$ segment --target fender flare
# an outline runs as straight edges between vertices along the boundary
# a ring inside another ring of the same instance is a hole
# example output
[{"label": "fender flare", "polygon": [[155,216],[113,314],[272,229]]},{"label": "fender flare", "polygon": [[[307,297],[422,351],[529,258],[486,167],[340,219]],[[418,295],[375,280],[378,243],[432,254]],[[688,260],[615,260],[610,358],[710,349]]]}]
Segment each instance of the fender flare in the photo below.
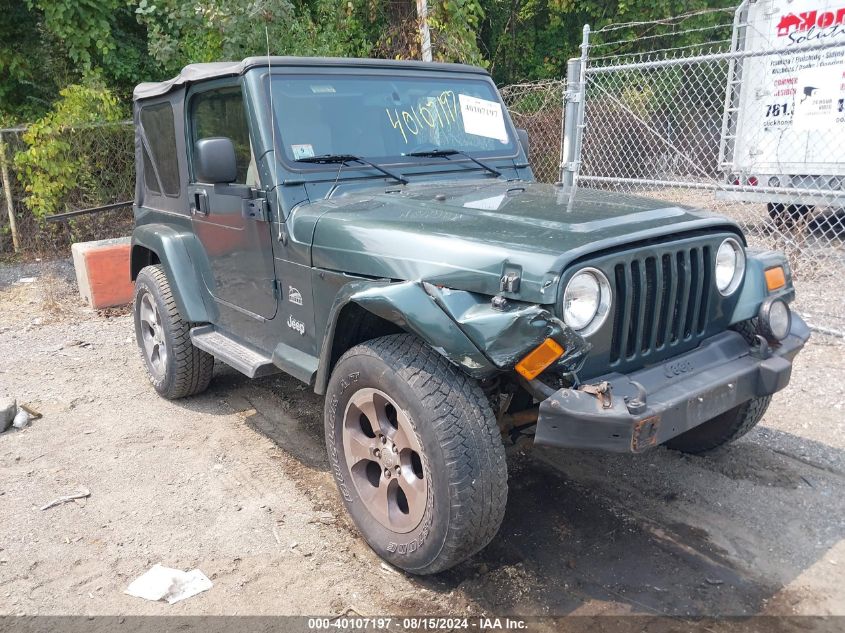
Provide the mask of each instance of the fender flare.
[{"label": "fender flare", "polygon": [[558,341],[567,351],[558,363],[564,366],[580,366],[589,346],[542,306],[509,301],[509,307],[503,310],[493,309],[489,296],[442,288],[420,281],[393,283],[386,281],[361,280],[347,284],[341,290],[332,306],[321,352],[315,387],[317,393],[324,393],[328,382],[337,321],[341,311],[347,304],[353,303],[415,335],[471,377],[478,379],[488,378],[500,372],[511,370],[520,359],[545,339],[551,337]]},{"label": "fender flare", "polygon": [[[734,324],[757,316],[761,303],[768,298],[776,296],[790,303],[795,297],[795,293],[791,271],[788,260],[784,254],[776,251],[760,251],[750,249],[746,250],[746,266],[745,277],[729,323]],[[783,267],[787,283],[781,288],[770,292],[767,287],[765,277],[765,270],[778,266]]]},{"label": "fender flare", "polygon": [[[213,321],[212,317],[204,300],[200,273],[191,257],[191,252],[196,250],[193,243],[196,239],[193,234],[164,224],[145,224],[137,227],[133,232],[130,251],[135,252],[136,247],[143,247],[157,254],[172,289],[174,298],[181,314],[186,321],[201,323]],[[133,279],[137,272],[133,270]]]}]

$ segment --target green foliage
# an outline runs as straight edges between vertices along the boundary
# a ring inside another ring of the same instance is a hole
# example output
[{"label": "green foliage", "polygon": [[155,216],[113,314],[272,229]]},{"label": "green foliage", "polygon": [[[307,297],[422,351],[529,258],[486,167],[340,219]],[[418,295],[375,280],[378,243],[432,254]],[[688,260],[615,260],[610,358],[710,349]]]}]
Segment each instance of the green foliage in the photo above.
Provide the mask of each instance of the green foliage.
[{"label": "green foliage", "polygon": [[447,0],[443,2],[435,2],[429,10],[429,21],[433,34],[433,56],[436,61],[459,62],[486,66],[487,62],[482,56],[475,36],[484,15],[482,3],[477,0]]},{"label": "green foliage", "polygon": [[135,84],[158,75],[146,53],[147,39],[145,29],[134,16],[133,0],[0,0],[0,8],[3,18],[0,22],[0,121],[24,123],[44,115],[59,96],[60,88],[82,81],[85,76],[95,71],[120,98],[127,98]]},{"label": "green foliage", "polygon": [[31,10],[36,9],[43,15],[43,24],[46,29],[63,42],[71,61],[82,66],[86,69],[91,69],[94,54],[103,56],[116,49],[112,33],[112,17],[121,4],[121,0],[26,0],[26,4]]},{"label": "green foliage", "polygon": [[139,20],[147,29],[150,55],[160,64],[167,74],[174,74],[187,63],[240,59],[253,55],[265,55],[267,51],[266,34],[270,35],[270,53],[277,55],[347,55],[364,52],[367,48],[354,24],[345,19],[346,13],[340,10],[342,3],[325,1],[294,3],[287,0],[245,2],[241,0],[203,0],[188,4],[180,0],[139,0],[135,11]]},{"label": "green foliage", "polygon": [[27,149],[17,154],[14,160],[17,173],[26,193],[24,200],[26,206],[40,221],[47,215],[59,212],[71,191],[78,197],[81,191],[95,197],[100,183],[98,176],[114,158],[102,151],[101,134],[90,134],[90,126],[119,121],[126,113],[112,93],[100,85],[94,83],[89,85],[72,85],[60,91],[60,97],[50,112],[29,127],[23,136]]},{"label": "green foliage", "polygon": [[[55,42],[43,29],[42,25],[26,4],[17,0],[0,0],[0,11],[3,17],[0,21],[0,120],[7,124],[23,121],[41,114],[49,108],[51,102],[58,94],[57,78],[64,74],[62,56],[55,51]],[[21,33],[29,33],[25,38]]]}]

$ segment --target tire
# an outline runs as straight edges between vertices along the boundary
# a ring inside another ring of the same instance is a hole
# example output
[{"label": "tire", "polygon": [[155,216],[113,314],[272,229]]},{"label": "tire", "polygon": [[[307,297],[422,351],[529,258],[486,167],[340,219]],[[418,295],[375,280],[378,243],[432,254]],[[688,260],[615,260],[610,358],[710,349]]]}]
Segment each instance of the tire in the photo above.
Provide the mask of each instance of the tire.
[{"label": "tire", "polygon": [[718,448],[743,436],[755,426],[763,417],[771,400],[771,396],[766,396],[748,401],[666,442],[666,446],[671,449],[693,454],[701,454]]},{"label": "tire", "polygon": [[[493,538],[501,525],[507,499],[507,471],[504,447],[490,403],[479,384],[448,363],[442,356],[410,334],[398,334],[375,339],[348,350],[337,362],[328,385],[325,410],[325,435],[332,471],[347,510],[370,547],[387,562],[414,574],[431,574],[448,569],[483,549]],[[372,450],[384,448],[377,456]]]},{"label": "tire", "polygon": [[195,347],[190,338],[191,324],[185,321],[180,314],[166,276],[160,265],[143,267],[136,279],[133,309],[136,338],[149,380],[160,395],[168,399],[177,399],[201,393],[207,389],[213,372],[214,358],[206,352]]},{"label": "tire", "polygon": [[758,317],[751,317],[753,318],[736,323],[729,328],[739,333],[750,346],[757,346],[758,326]]},{"label": "tire", "polygon": [[767,203],[767,210],[770,217],[777,227],[790,228],[807,216],[812,211],[814,207],[810,205],[789,205],[781,203]]}]

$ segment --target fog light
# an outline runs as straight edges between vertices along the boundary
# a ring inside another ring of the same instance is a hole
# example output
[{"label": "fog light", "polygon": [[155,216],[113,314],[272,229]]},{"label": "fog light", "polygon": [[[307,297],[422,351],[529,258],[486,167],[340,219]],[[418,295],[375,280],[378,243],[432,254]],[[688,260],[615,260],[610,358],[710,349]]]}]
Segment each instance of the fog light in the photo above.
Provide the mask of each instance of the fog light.
[{"label": "fog light", "polygon": [[771,178],[770,176],[768,183],[770,188],[776,188],[780,186],[780,179],[776,176],[772,176]]},{"label": "fog light", "polygon": [[791,311],[785,302],[779,299],[769,299],[762,304],[758,316],[758,327],[760,332],[765,338],[771,342],[777,342],[783,340],[789,333],[791,329]]}]

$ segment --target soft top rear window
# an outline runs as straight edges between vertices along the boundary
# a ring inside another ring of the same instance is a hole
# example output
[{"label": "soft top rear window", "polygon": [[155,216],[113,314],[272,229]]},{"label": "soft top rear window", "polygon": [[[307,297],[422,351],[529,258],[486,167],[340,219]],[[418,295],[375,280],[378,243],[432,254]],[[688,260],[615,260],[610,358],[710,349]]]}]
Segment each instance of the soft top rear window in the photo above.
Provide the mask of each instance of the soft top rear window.
[{"label": "soft top rear window", "polygon": [[155,180],[155,176],[145,172],[154,165],[161,185],[161,189],[166,195],[175,196],[180,195],[180,181],[175,136],[174,118],[171,104],[167,102],[150,105],[142,106],[140,113],[141,124],[152,155],[148,157],[152,163],[150,165],[145,157],[144,165],[146,181],[150,190],[157,193],[157,188],[150,187],[149,183]]}]

